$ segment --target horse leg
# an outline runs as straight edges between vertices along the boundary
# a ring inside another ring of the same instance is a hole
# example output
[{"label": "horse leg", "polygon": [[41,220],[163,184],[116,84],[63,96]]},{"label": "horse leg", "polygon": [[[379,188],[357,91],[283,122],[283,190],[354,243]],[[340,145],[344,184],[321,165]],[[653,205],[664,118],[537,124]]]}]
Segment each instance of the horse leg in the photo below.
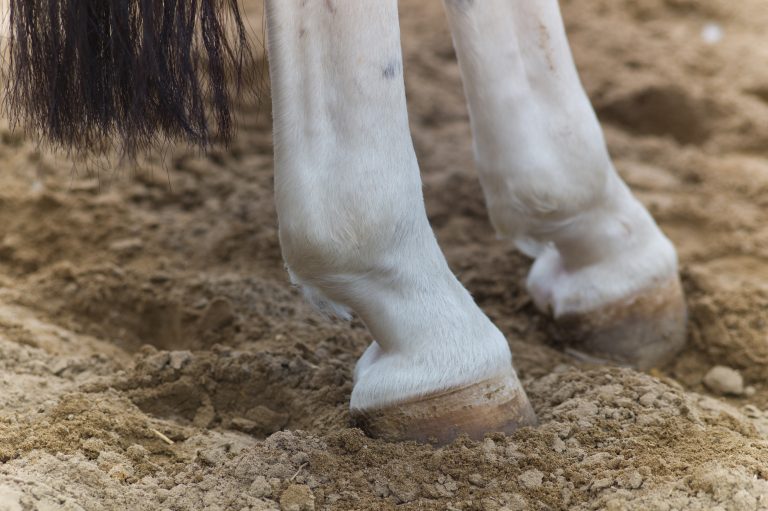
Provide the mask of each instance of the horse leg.
[{"label": "horse leg", "polygon": [[538,308],[553,315],[564,339],[575,353],[645,368],[663,363],[684,344],[686,312],[678,275],[676,250],[614,170],[596,117],[575,68],[556,0],[444,0],[471,113],[476,159],[492,222],[500,234],[513,240],[519,249],[535,259],[526,284]]},{"label": "horse leg", "polygon": [[449,269],[429,225],[424,208],[419,171],[410,136],[406,109],[396,0],[267,0],[268,47],[272,84],[275,156],[275,186],[281,248],[291,275],[313,301],[336,311],[353,310],[365,322],[375,340],[357,363],[351,402],[352,417],[373,435],[386,438],[446,442],[463,432],[477,439],[488,431],[509,431],[536,420],[511,364],[511,354],[505,338],[484,314]]}]

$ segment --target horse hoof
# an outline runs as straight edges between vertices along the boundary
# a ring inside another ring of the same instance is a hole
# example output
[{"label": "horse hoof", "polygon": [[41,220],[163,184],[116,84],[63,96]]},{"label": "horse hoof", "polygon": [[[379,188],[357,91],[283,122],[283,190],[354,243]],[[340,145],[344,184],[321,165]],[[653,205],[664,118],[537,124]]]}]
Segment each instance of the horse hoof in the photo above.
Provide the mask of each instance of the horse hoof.
[{"label": "horse hoof", "polygon": [[522,427],[537,425],[537,420],[534,411],[516,376],[512,374],[461,387],[450,389],[430,394],[408,401],[373,410],[351,410],[353,423],[373,437],[391,441],[412,441],[442,445],[449,443],[464,433],[474,440],[482,440],[486,433],[497,432],[510,433]]},{"label": "horse hoof", "polygon": [[584,360],[602,363],[606,362],[633,367],[642,370],[661,366],[675,356],[685,344],[686,334],[687,311],[679,277],[675,276],[660,285],[637,294],[628,298],[589,312],[576,314],[564,314],[556,319],[557,340],[565,344],[565,351]]}]

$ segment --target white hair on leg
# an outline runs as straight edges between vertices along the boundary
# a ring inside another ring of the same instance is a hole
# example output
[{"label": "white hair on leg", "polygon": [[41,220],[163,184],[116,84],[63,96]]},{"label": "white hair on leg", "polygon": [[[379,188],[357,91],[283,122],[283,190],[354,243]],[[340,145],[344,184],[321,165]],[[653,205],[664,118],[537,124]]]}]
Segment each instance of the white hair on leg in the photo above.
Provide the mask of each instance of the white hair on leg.
[{"label": "white hair on leg", "polygon": [[[355,311],[370,330],[375,341],[356,366],[351,411],[369,431],[383,437],[447,441],[463,431],[479,439],[486,431],[508,431],[533,421],[533,413],[511,366],[511,354],[505,338],[475,303],[450,270],[429,225],[423,201],[419,171],[408,126],[396,0],[268,0],[267,5],[268,42],[274,109],[275,189],[281,247],[292,277],[322,309]],[[388,421],[395,416],[402,418],[396,427]],[[477,413],[463,416],[470,407]]]},{"label": "white hair on leg", "polygon": [[326,317],[336,317],[340,319],[348,321],[352,319],[352,314],[350,308],[330,299],[318,288],[309,283],[303,281],[293,272],[288,268],[286,268],[292,283],[301,289],[303,297],[319,312]]},{"label": "white hair on leg", "polygon": [[685,338],[685,309],[678,276],[676,250],[616,173],[610,159],[597,118],[578,77],[556,0],[514,2],[510,0],[445,0],[470,111],[477,164],[493,224],[502,236],[512,239],[520,250],[536,259],[528,278],[528,288],[538,308],[551,313],[557,321],[566,324],[565,335],[585,350],[640,367],[660,363],[680,348]]}]

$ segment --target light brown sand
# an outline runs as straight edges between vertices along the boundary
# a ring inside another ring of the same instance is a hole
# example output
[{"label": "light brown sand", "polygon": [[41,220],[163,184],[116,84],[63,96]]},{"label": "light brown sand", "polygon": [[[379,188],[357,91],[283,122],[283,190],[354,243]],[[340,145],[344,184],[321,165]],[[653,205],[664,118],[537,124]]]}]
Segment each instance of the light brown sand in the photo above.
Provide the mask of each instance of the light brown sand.
[{"label": "light brown sand", "polygon": [[[94,510],[395,509],[504,510],[553,509],[768,510],[768,209],[768,11],[763,0],[564,0],[563,8],[581,75],[602,120],[618,169],[678,246],[691,315],[689,346],[676,361],[649,374],[579,364],[548,344],[549,321],[536,313],[522,286],[529,262],[493,235],[474,173],[469,130],[458,71],[439,2],[402,1],[405,67],[414,140],[422,165],[429,216],[453,269],[511,341],[516,364],[542,423],[540,427],[475,443],[462,440],[444,448],[373,441],[347,425],[352,364],[370,341],[362,325],[323,320],[288,285],[278,250],[272,199],[269,113],[243,108],[240,135],[232,148],[202,157],[173,148],[165,165],[149,160],[141,171],[101,169],[98,180],[3,130],[0,142],[0,510]],[[710,395],[700,382],[715,363],[739,369],[755,395],[723,399]],[[703,44],[699,33],[709,21],[722,25],[725,38],[716,45]]]}]

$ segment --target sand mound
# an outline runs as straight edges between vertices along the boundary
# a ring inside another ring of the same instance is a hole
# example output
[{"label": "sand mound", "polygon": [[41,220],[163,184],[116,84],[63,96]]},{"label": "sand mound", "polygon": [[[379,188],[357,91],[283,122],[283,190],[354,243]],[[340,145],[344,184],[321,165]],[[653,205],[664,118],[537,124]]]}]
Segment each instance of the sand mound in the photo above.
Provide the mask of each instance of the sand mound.
[{"label": "sand mound", "polygon": [[[232,148],[201,157],[176,147],[136,169],[86,169],[40,151],[6,129],[0,130],[0,470],[0,510],[233,510],[392,509],[507,510],[551,509],[768,510],[768,147],[768,47],[763,43],[768,14],[759,0],[562,1],[564,13],[584,82],[602,120],[618,169],[679,248],[691,316],[689,345],[676,362],[648,373],[579,364],[551,346],[548,320],[537,314],[522,285],[530,262],[493,235],[473,169],[469,129],[458,70],[439,2],[401,1],[407,85],[414,141],[422,164],[429,216],[453,269],[510,340],[517,366],[542,423],[538,428],[476,442],[461,440],[443,448],[375,441],[348,427],[352,364],[370,342],[363,325],[322,319],[288,285],[277,242],[272,197],[269,113],[243,107],[240,132]],[[715,365],[729,366],[744,378],[741,394],[718,398],[701,382]],[[718,42],[701,36],[714,30],[724,36]]]}]

